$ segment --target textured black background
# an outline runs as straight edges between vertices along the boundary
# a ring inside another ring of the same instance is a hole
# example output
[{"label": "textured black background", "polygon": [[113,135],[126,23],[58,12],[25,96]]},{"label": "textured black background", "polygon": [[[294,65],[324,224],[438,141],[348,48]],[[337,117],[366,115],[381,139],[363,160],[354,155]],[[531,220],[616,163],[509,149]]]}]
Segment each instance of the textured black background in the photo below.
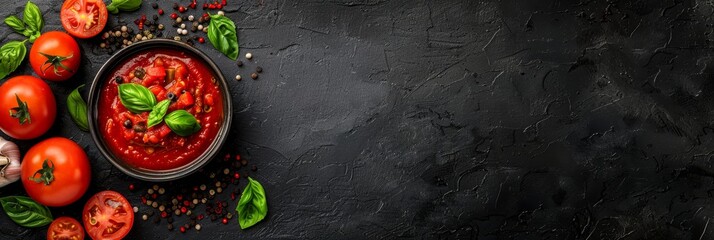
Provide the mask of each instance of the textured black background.
[{"label": "textured black background", "polygon": [[[129,239],[210,238],[214,239],[257,238],[363,239],[425,238],[499,239],[714,239],[714,225],[710,227],[714,182],[714,126],[709,122],[714,116],[711,76],[714,2],[702,0],[604,1],[410,1],[345,1],[229,0],[228,15],[237,22],[242,55],[252,51],[256,60],[240,68],[206,44],[198,47],[220,64],[227,79],[243,74],[243,82],[230,81],[236,117],[227,149],[238,151],[260,169],[251,175],[262,182],[268,194],[269,214],[265,221],[247,230],[240,230],[234,219],[229,226],[204,220],[201,234],[168,232],[165,225],[137,220]],[[65,97],[74,87],[89,81],[109,56],[97,50],[93,41],[80,40],[84,54],[82,71],[70,82],[51,83],[59,103],[59,116],[52,131],[42,138],[59,135],[78,141],[91,156],[94,178],[88,195],[107,188],[120,191],[138,205],[138,192],[129,192],[127,184],[146,185],[123,175],[102,158],[87,133],[78,131],[66,113]],[[0,239],[35,239],[44,237],[45,228],[28,230],[17,226],[0,213]],[[61,29],[58,18],[60,1],[38,1],[47,21],[45,31]],[[55,215],[77,216],[86,197],[69,207],[52,209]],[[4,2],[0,16],[21,12],[25,2]],[[0,190],[0,195],[23,194],[20,183]],[[266,70],[256,82],[246,78],[258,64]],[[20,37],[1,25],[2,42]],[[138,13],[111,16],[112,26],[120,19],[133,21]],[[24,151],[38,140],[20,142]],[[154,14],[148,3],[139,12]],[[25,63],[17,73],[33,71]],[[160,1],[169,13],[171,1]]]}]

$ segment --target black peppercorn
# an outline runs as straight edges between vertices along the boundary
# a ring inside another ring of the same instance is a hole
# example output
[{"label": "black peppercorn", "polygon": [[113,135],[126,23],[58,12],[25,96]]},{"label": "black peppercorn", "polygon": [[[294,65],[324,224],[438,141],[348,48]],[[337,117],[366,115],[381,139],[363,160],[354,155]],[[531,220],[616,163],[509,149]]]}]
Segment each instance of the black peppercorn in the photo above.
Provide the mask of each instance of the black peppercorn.
[{"label": "black peppercorn", "polygon": [[257,73],[261,73],[263,71],[262,67],[258,66],[257,68],[256,66],[256,71]]},{"label": "black peppercorn", "polygon": [[169,231],[172,231],[174,229],[173,224],[169,223],[167,227]]},{"label": "black peppercorn", "polygon": [[237,66],[242,67],[243,66],[243,62],[239,60],[237,62]]},{"label": "black peppercorn", "polygon": [[256,170],[257,172],[257,166],[255,165],[253,165],[251,169],[251,170],[255,172]]},{"label": "black peppercorn", "polygon": [[179,8],[179,7],[178,3],[173,3],[173,6],[172,7],[174,10],[178,10]]},{"label": "black peppercorn", "polygon": [[257,80],[258,76],[258,74],[256,73],[252,73],[251,76],[252,79]]},{"label": "black peppercorn", "polygon": [[169,217],[168,219],[167,217],[167,222],[171,224],[171,223],[175,222],[174,221],[173,217]]},{"label": "black peppercorn", "polygon": [[153,15],[152,18],[154,21],[158,21],[159,18],[158,15]]},{"label": "black peppercorn", "polygon": [[151,5],[153,9],[157,9],[158,8],[158,4],[156,3],[152,3]]},{"label": "black peppercorn", "polygon": [[132,128],[133,125],[131,120],[127,119],[123,124],[125,128],[129,129]]},{"label": "black peppercorn", "polygon": [[115,77],[115,81],[118,85],[119,84],[123,83],[123,78],[121,76],[117,76]]}]

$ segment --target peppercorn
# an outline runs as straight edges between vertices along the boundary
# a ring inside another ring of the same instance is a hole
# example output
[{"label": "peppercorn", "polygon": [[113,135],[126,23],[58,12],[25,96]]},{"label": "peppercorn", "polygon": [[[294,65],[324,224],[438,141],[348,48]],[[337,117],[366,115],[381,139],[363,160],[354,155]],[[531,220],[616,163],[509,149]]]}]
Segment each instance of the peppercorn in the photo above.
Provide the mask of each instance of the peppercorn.
[{"label": "peppercorn", "polygon": [[242,161],[241,159],[241,163],[243,166],[247,165],[247,160],[243,159]]},{"label": "peppercorn", "polygon": [[251,58],[252,60],[252,53],[248,52],[250,53],[246,53],[245,55],[245,58],[250,60]]},{"label": "peppercorn", "polygon": [[222,222],[224,225],[228,223],[228,219],[226,218],[224,218],[223,217]]},{"label": "peppercorn", "polygon": [[158,17],[159,19],[158,14],[157,16],[156,14],[152,16],[152,18],[154,22],[158,21]]},{"label": "peppercorn", "polygon": [[167,226],[168,230],[171,231],[174,229],[173,224],[169,223]]},{"label": "peppercorn", "polygon": [[205,43],[205,39],[203,37],[199,37],[198,40],[199,43]]},{"label": "peppercorn", "polygon": [[242,61],[238,60],[237,62],[237,66],[240,67],[242,67],[244,65]]},{"label": "peppercorn", "polygon": [[162,9],[158,9],[158,13],[159,15],[163,15],[164,14],[164,10]]},{"label": "peppercorn", "polygon": [[262,67],[258,66],[257,68],[256,66],[256,72],[258,73],[262,73],[263,70]]},{"label": "peppercorn", "polygon": [[253,165],[251,169],[253,172],[257,171],[257,166],[255,165]]},{"label": "peppercorn", "polygon": [[186,231],[186,228],[183,226],[180,227],[180,232],[183,233],[187,232]]},{"label": "peppercorn", "polygon": [[168,215],[169,214],[165,211],[161,211],[160,217],[161,215],[162,218],[166,218]]},{"label": "peppercorn", "polygon": [[[132,128],[132,124],[131,120],[127,119],[123,124],[125,128],[129,129]],[[134,185],[130,185],[130,190],[132,190],[132,186]]]},{"label": "peppercorn", "polygon": [[178,14],[176,13],[172,13],[170,16],[170,18],[176,20],[178,18]]},{"label": "peppercorn", "polygon": [[167,220],[168,223],[173,223],[174,221],[173,217],[168,217]]},{"label": "peppercorn", "polygon": [[258,74],[256,73],[252,73],[251,76],[252,79],[257,80],[258,78]]},{"label": "peppercorn", "polygon": [[173,3],[172,7],[174,10],[178,10],[179,8],[179,4],[177,3]]},{"label": "peppercorn", "polygon": [[183,6],[179,6],[178,11],[181,13],[183,13],[187,11],[187,9]]}]

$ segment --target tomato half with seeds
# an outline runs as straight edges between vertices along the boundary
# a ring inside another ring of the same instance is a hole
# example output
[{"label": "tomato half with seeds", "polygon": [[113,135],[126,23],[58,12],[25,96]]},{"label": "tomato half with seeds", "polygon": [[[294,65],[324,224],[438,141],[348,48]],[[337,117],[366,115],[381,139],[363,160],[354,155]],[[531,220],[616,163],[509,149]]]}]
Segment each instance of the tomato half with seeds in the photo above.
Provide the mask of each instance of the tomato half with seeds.
[{"label": "tomato half with seeds", "polygon": [[73,36],[80,38],[89,38],[97,35],[103,30],[107,22],[108,14],[106,7],[102,0],[66,0],[62,6],[60,14],[62,24],[65,30]]},{"label": "tomato half with seeds", "polygon": [[51,31],[43,34],[35,40],[29,53],[30,64],[37,75],[46,80],[57,81],[63,81],[68,79],[79,69],[81,55],[79,47],[76,41],[69,35],[63,32],[55,31]]},{"label": "tomato half with seeds", "polygon": [[30,76],[17,76],[8,80],[0,86],[0,130],[12,138],[26,140],[36,138],[48,131],[54,123],[56,115],[56,103],[55,98],[49,85],[40,79]]},{"label": "tomato half with seeds", "polygon": [[36,144],[27,151],[21,164],[21,181],[26,191],[31,198],[42,205],[53,207],[59,207],[68,205],[76,201],[83,196],[88,188],[91,177],[91,170],[88,158],[83,148],[70,139],[59,137],[53,137],[40,142]]},{"label": "tomato half with seeds", "polygon": [[85,235],[84,230],[82,226],[76,219],[65,216],[57,218],[51,223],[47,232],[47,240],[83,240]]},{"label": "tomato half with seeds", "polygon": [[92,239],[121,239],[128,234],[132,227],[134,219],[134,213],[132,207],[124,196],[117,192],[108,190],[97,193],[91,197],[84,206],[83,212],[83,223],[87,232]]}]

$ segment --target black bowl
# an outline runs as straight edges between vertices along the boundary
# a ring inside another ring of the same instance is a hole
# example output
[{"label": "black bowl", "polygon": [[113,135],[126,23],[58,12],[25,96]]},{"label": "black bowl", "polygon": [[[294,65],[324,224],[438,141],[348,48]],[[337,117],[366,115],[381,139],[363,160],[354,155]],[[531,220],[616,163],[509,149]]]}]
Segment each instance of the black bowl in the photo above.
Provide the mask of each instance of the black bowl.
[{"label": "black bowl", "polygon": [[[169,181],[184,177],[189,175],[202,167],[218,155],[221,147],[226,140],[229,132],[232,120],[232,106],[231,95],[226,81],[218,66],[205,54],[199,50],[184,43],[176,41],[164,39],[153,39],[135,43],[115,53],[101,68],[95,77],[92,83],[89,91],[88,112],[89,130],[93,140],[104,157],[110,161],[113,165],[126,174],[135,178],[148,181]],[[223,96],[223,122],[216,136],[211,144],[200,156],[189,163],[183,166],[167,170],[153,170],[138,168],[127,163],[113,154],[106,144],[99,130],[98,121],[98,108],[101,90],[112,72],[119,64],[138,53],[151,49],[167,49],[165,48],[181,51],[190,54],[203,61],[212,70]]]}]

